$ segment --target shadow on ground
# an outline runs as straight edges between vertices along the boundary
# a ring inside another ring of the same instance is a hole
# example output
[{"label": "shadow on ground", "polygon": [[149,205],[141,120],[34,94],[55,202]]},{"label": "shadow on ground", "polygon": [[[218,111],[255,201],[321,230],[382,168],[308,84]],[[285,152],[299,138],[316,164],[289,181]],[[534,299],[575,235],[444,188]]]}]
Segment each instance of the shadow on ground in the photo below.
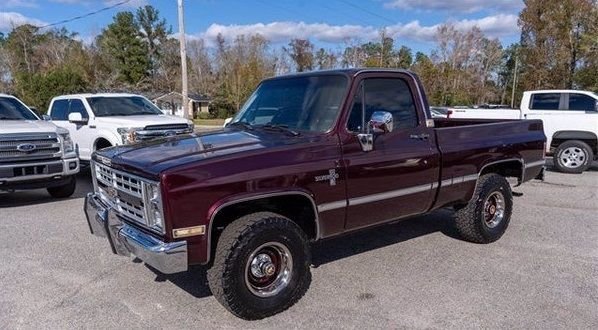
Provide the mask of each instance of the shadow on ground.
[{"label": "shadow on ground", "polygon": [[51,197],[45,189],[40,189],[19,191],[8,193],[4,192],[0,192],[0,208],[7,207],[15,207],[40,204],[51,203],[62,200],[71,199],[76,199],[85,197],[87,193],[92,191],[93,189],[91,174],[88,168],[84,168],[77,176],[77,187],[75,192],[71,197],[64,199],[58,199]]},{"label": "shadow on ground", "polygon": [[[405,241],[433,233],[440,232],[452,238],[459,238],[451,225],[452,210],[442,209],[426,215],[405,219],[395,223],[382,225],[338,237],[325,240],[312,244],[312,267],[318,267],[324,264],[330,263],[391,245],[398,244]],[[193,296],[199,298],[210,296],[211,292],[208,286],[206,274],[208,266],[195,266],[186,272],[174,274],[163,274],[146,265],[152,271],[156,274],[155,282],[170,281]],[[137,262],[142,261],[136,258]]]}]

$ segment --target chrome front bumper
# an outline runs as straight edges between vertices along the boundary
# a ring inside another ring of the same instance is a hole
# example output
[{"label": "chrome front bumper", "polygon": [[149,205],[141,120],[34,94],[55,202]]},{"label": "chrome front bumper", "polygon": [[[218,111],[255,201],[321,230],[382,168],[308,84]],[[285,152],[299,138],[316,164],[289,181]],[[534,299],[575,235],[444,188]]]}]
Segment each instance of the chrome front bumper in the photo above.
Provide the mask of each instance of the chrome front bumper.
[{"label": "chrome front bumper", "polygon": [[134,255],[162,273],[169,274],[188,270],[188,258],[187,245],[186,241],[182,241],[166,243],[127,224],[122,221],[114,210],[100,201],[99,197],[93,193],[89,193],[86,197],[84,209],[89,227],[91,233],[97,236],[107,238],[114,253],[119,255],[126,256]]}]

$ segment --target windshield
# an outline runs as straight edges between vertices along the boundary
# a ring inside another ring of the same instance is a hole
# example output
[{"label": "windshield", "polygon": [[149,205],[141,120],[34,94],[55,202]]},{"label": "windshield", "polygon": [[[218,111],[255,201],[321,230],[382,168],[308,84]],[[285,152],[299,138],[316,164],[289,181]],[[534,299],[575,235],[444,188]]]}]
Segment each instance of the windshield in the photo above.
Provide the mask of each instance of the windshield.
[{"label": "windshield", "polygon": [[40,120],[37,116],[19,101],[15,98],[11,97],[0,97],[0,120]]},{"label": "windshield", "polygon": [[341,103],[346,92],[347,78],[340,75],[318,76],[304,76],[270,80],[263,82],[245,104],[239,113],[233,121],[255,125],[276,125],[293,129],[318,132],[326,132],[331,128],[338,115]]},{"label": "windshield", "polygon": [[94,114],[99,117],[108,116],[122,116],[145,115],[150,114],[154,115],[163,114],[161,110],[148,100],[140,96],[122,96],[116,97],[89,97],[87,100]]}]

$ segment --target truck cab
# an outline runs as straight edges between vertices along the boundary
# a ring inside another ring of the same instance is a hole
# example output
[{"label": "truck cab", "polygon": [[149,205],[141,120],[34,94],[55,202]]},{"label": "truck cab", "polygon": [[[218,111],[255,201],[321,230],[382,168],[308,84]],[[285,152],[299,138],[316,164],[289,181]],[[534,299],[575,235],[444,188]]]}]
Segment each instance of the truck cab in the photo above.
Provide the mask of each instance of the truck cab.
[{"label": "truck cab", "polygon": [[113,146],[129,144],[161,137],[192,133],[194,127],[193,122],[182,118],[165,114],[150,101],[142,96],[133,94],[115,93],[103,93],[101,94],[84,94],[64,95],[53,98],[49,106],[48,115],[55,124],[69,131],[75,144],[77,153],[82,161],[89,162],[94,151]]},{"label": "truck cab", "polygon": [[79,161],[76,156],[73,143],[67,130],[59,127],[50,122],[42,120],[22,102],[14,96],[4,94],[0,94],[0,191],[11,192],[16,190],[46,188],[50,195],[57,198],[63,198],[71,196],[74,192],[76,187],[75,175],[79,172]]}]

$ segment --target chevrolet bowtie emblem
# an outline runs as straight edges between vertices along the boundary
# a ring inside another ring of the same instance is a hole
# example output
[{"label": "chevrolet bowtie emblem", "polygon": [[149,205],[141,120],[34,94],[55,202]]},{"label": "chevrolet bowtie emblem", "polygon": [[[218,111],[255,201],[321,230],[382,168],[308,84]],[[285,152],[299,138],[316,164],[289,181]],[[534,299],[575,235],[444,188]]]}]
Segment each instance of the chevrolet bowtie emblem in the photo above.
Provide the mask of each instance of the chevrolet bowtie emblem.
[{"label": "chevrolet bowtie emblem", "polygon": [[330,169],[329,172],[329,174],[327,175],[316,176],[315,179],[316,182],[325,181],[329,181],[329,182],[331,186],[335,186],[336,185],[336,181],[339,177],[339,174],[335,172],[337,171],[334,169]]}]

